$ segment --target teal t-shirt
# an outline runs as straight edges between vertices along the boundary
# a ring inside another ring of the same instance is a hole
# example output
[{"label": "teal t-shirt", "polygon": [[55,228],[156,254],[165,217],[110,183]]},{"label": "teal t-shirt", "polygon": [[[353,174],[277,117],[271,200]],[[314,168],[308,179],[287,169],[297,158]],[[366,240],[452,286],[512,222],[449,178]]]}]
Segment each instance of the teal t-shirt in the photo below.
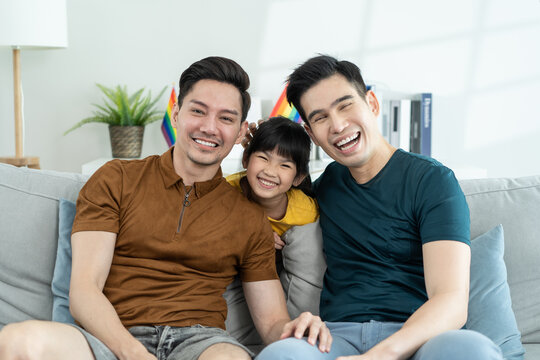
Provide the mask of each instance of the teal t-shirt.
[{"label": "teal t-shirt", "polygon": [[320,209],[320,221],[327,264],[320,304],[320,315],[326,321],[366,322],[370,320],[403,322],[427,300],[423,273],[422,244],[439,240],[453,240],[462,242],[470,245],[470,223],[468,207],[463,193],[452,171],[433,159],[398,149],[380,172],[366,184],[357,184],[347,167],[335,162],[330,164],[316,182],[314,188]]}]

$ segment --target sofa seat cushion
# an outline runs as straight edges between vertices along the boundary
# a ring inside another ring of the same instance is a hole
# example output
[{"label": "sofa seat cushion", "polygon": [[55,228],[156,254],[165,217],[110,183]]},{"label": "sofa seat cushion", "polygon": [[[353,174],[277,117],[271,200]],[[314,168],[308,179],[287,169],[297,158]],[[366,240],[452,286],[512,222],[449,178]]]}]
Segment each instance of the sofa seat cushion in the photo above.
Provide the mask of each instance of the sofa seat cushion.
[{"label": "sofa seat cushion", "polygon": [[50,171],[20,168],[0,163],[0,230],[2,234],[0,240],[0,328],[8,323],[32,319],[50,320],[52,315],[52,301],[51,282],[56,255],[58,234],[58,205],[60,197],[74,201],[87,178],[79,174],[72,174]]}]

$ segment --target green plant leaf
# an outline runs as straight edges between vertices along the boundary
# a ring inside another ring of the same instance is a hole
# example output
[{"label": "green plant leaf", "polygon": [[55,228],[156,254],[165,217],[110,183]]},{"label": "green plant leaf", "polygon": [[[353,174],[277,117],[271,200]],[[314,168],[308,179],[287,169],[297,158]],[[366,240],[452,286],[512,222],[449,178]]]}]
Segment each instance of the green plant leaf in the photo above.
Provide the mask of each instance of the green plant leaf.
[{"label": "green plant leaf", "polygon": [[83,119],[65,132],[64,135],[88,123],[103,123],[111,125],[130,126],[144,126],[162,118],[162,111],[155,109],[156,104],[161,98],[167,87],[165,86],[156,98],[152,99],[151,91],[144,95],[145,88],[141,88],[131,95],[128,94],[127,86],[116,85],[113,89],[100,84],[95,85],[100,89],[104,96],[102,105],[96,104],[91,104],[97,109],[93,111],[93,116]]},{"label": "green plant leaf", "polygon": [[110,123],[109,119],[98,116],[94,116],[82,120],[66,131],[65,131],[63,135],[65,135],[74,130],[80,127],[85,124],[90,123],[105,123],[110,124]]}]

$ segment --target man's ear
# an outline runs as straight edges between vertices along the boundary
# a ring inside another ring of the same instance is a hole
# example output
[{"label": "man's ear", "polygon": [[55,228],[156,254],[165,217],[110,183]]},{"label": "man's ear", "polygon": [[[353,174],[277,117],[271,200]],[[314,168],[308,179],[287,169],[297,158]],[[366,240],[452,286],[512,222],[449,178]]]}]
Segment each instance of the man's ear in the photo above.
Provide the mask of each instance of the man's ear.
[{"label": "man's ear", "polygon": [[294,186],[298,186],[303,182],[307,175],[308,174],[298,174],[293,181],[292,185]]},{"label": "man's ear", "polygon": [[380,105],[377,98],[372,90],[369,90],[366,94],[366,101],[371,111],[376,117],[379,115],[380,111]]},{"label": "man's ear", "polygon": [[245,119],[241,124],[240,130],[237,138],[235,142],[235,144],[240,144],[244,138],[246,134],[248,127],[248,123]]},{"label": "man's ear", "polygon": [[308,134],[313,142],[316,146],[319,146],[319,144],[317,140],[315,138],[309,125],[307,125],[304,121],[303,125],[305,130]]},{"label": "man's ear", "polygon": [[179,110],[179,107],[177,103],[175,101],[171,114],[171,124],[173,128],[176,128],[177,126]]}]

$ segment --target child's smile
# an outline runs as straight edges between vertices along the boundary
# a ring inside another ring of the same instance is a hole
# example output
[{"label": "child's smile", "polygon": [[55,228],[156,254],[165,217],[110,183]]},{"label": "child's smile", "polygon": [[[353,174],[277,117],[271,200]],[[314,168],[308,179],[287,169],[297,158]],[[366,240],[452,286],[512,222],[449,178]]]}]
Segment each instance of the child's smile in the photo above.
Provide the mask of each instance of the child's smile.
[{"label": "child's smile", "polygon": [[247,178],[251,188],[254,197],[261,199],[272,199],[283,196],[293,185],[297,172],[295,163],[291,159],[281,156],[275,149],[271,151],[257,151],[251,154],[247,166]]}]

